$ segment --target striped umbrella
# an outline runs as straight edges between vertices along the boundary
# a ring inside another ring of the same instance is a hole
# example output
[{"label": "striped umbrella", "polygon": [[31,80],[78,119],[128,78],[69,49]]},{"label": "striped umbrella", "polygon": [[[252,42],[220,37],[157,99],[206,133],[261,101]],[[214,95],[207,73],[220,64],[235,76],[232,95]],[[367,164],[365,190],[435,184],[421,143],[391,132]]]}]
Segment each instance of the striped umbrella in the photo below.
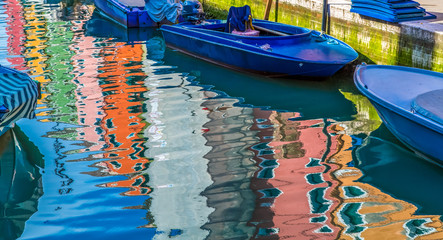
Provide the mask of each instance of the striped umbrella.
[{"label": "striped umbrella", "polygon": [[34,81],[26,74],[13,69],[2,66],[0,66],[0,128],[9,127],[18,120],[22,118],[35,118],[35,110],[39,93],[39,89],[37,83]]}]

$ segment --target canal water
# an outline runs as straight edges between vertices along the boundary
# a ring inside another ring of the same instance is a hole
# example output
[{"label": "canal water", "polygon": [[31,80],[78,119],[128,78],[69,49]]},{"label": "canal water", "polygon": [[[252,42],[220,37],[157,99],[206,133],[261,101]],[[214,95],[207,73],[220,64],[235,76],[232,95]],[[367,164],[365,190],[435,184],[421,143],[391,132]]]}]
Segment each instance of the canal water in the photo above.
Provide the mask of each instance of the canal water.
[{"label": "canal water", "polygon": [[[15,128],[0,138],[1,152],[0,176],[1,202],[0,239],[328,239],[443,239],[442,213],[443,170],[418,158],[398,142],[384,127],[370,103],[353,86],[351,73],[343,71],[331,78],[320,81],[310,81],[303,79],[272,79],[228,70],[187,56],[167,48],[159,31],[155,29],[137,29],[127,30],[100,17],[91,2],[46,0],[42,1],[2,0],[0,10],[0,63],[25,72],[42,85],[42,97],[37,104],[36,119],[21,119]],[[23,160],[10,163],[16,150]]]}]

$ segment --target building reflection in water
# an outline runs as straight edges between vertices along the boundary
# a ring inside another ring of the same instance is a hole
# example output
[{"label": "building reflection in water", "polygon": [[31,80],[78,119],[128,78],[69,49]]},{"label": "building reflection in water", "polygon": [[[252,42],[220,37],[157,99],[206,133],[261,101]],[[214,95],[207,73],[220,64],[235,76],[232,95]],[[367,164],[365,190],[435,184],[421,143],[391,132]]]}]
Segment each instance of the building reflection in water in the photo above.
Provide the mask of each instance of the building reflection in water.
[{"label": "building reflection in water", "polygon": [[205,146],[206,140],[201,134],[208,130],[203,125],[208,121],[207,112],[202,106],[206,98],[205,93],[200,86],[192,85],[189,78],[184,73],[176,73],[172,67],[158,65],[157,61],[151,60],[149,54],[158,54],[158,50],[149,45],[153,40],[148,43],[148,58],[145,62],[148,77],[145,83],[149,90],[146,94],[146,121],[150,123],[144,132],[147,147],[146,154],[154,159],[146,171],[149,176],[149,182],[153,189],[149,209],[154,219],[151,224],[157,228],[157,233],[154,239],[163,239],[174,236],[180,236],[180,239],[205,239],[209,232],[200,227],[208,221],[208,215],[214,210],[206,205],[207,198],[199,194],[213,182],[208,172],[208,160],[204,158],[211,147]]},{"label": "building reflection in water", "polygon": [[[72,73],[73,75],[72,82],[76,84],[75,93],[76,100],[75,104],[78,114],[78,124],[84,127],[77,129],[79,140],[87,141],[85,151],[95,154],[95,158],[103,158],[101,151],[106,143],[103,136],[104,131],[100,124],[105,116],[103,109],[104,97],[99,83],[97,80],[99,63],[104,60],[100,56],[100,47],[95,43],[96,39],[91,36],[85,36],[81,30],[85,27],[85,21],[73,21],[71,28],[73,32],[72,40],[75,44],[70,45],[70,50],[76,53],[71,59],[73,67]],[[87,6],[81,5],[76,7],[80,11]],[[91,10],[88,14],[84,14],[84,18],[90,16]]]},{"label": "building reflection in water", "polygon": [[299,113],[289,112],[261,111],[257,110],[254,112],[255,120],[254,128],[260,131],[260,142],[251,148],[255,153],[255,159],[260,169],[255,175],[252,186],[256,192],[257,200],[254,216],[251,222],[258,226],[254,235],[257,238],[289,238],[303,237],[309,239],[336,239],[339,229],[333,225],[330,213],[338,201],[331,198],[331,193],[334,188],[334,183],[326,173],[329,171],[329,166],[324,165],[322,161],[334,147],[334,142],[324,131],[326,122],[322,119],[297,121]]},{"label": "building reflection in water", "polygon": [[251,150],[255,153],[254,159],[259,169],[251,180],[251,189],[256,193],[256,204],[250,224],[256,227],[252,238],[275,239],[285,238],[330,239],[354,239],[358,238],[377,239],[388,233],[395,238],[408,238],[423,237],[440,238],[442,224],[439,215],[417,215],[417,206],[395,198],[369,184],[358,181],[365,176],[353,164],[353,152],[361,143],[361,139],[351,134],[352,129],[345,129],[349,122],[336,122],[332,120],[297,120],[300,115],[293,112],[279,112],[254,109],[254,123],[253,130],[259,131],[260,142],[252,146]]},{"label": "building reflection in water", "polygon": [[[355,167],[355,153],[366,136],[380,125],[380,120],[372,119],[375,113],[366,99],[344,92],[340,93],[343,101],[347,98],[354,102],[357,112],[353,120],[339,117],[335,120],[328,118],[312,118],[297,112],[284,112],[253,108],[238,104],[238,100],[221,96],[214,92],[207,91],[206,95],[211,97],[202,104],[208,111],[208,122],[204,125],[208,130],[203,134],[207,141],[206,145],[212,147],[205,156],[208,160],[208,171],[214,181],[202,194],[208,198],[208,206],[214,209],[204,227],[210,230],[208,238],[243,239],[251,238],[266,239],[292,238],[323,239],[333,239],[380,238],[384,234],[400,237],[438,237],[441,231],[441,222],[438,215],[420,216],[417,212],[417,207],[411,203],[397,199],[372,185],[358,181],[364,176],[361,170]],[[186,66],[188,61],[184,57],[178,67],[189,71],[196,69],[193,75],[197,76],[202,83],[208,82],[224,86],[219,77],[210,77],[216,69],[202,63],[203,66]],[[333,115],[333,109],[325,110],[326,106],[321,106],[307,111]],[[331,92],[322,90],[315,94],[320,99]],[[167,51],[166,56],[167,62],[174,62],[174,56]],[[226,80],[230,79],[231,75],[227,73]],[[303,87],[294,90],[303,91]]]},{"label": "building reflection in water", "polygon": [[[204,81],[216,82],[216,89],[223,89],[223,84],[232,85],[220,82],[220,78],[235,78],[231,72],[218,75],[211,70],[212,80],[202,75],[202,84],[197,84],[188,72],[197,69],[193,60],[191,70],[185,71],[169,66],[170,61],[160,62],[166,52],[161,37],[153,36],[146,40],[146,45],[83,35],[85,21],[62,22],[52,21],[48,23],[36,10],[36,5],[28,4],[25,9],[26,39],[25,48],[15,47],[11,54],[18,55],[23,50],[26,62],[14,57],[9,61],[18,68],[29,67],[31,74],[43,84],[45,91],[41,101],[47,108],[40,116],[50,115],[41,121],[54,121],[83,125],[75,131],[58,131],[81,142],[87,160],[100,160],[92,165],[99,168],[93,176],[113,176],[112,181],[98,185],[109,188],[121,188],[121,198],[142,197],[145,205],[130,206],[132,200],[127,200],[125,208],[146,209],[146,219],[140,227],[156,229],[155,239],[177,236],[184,239],[276,239],[281,238],[334,239],[381,238],[381,234],[402,238],[428,238],[441,239],[442,226],[440,217],[427,210],[433,204],[417,199],[410,200],[391,188],[371,178],[371,174],[387,180],[388,174],[373,170],[380,163],[364,159],[372,155],[381,160],[377,154],[388,151],[377,151],[381,144],[366,137],[373,129],[361,129],[367,125],[365,117],[357,117],[353,120],[334,120],[319,109],[310,106],[286,112],[270,110],[240,104],[240,100],[204,86]],[[40,178],[36,167],[27,165],[26,171],[32,172],[35,179],[23,201],[28,215],[32,213],[41,194]],[[28,216],[24,216],[20,221],[7,223],[11,233],[19,235]],[[68,193],[73,179],[65,175],[60,175],[60,194]],[[57,173],[63,173],[66,154],[61,154],[55,160]],[[252,85],[248,80],[262,84],[257,78],[240,75],[238,84]],[[76,13],[91,13],[90,9],[80,4],[73,8]],[[5,173],[2,177],[2,188],[10,186]],[[307,110],[325,117],[305,117]],[[4,208],[18,203],[1,200]],[[10,46],[19,46],[17,39],[10,37]],[[358,115],[365,112],[356,100]],[[20,35],[21,30],[10,27],[11,31]],[[385,156],[391,161],[400,161],[394,156]],[[15,9],[15,4],[9,0],[10,9]],[[187,61],[180,58],[180,67]],[[423,204],[421,208],[411,203]],[[282,92],[283,86],[275,92]],[[267,95],[255,93],[261,97]]]},{"label": "building reflection in water", "polygon": [[143,71],[141,62],[145,55],[142,44],[132,45],[115,42],[110,42],[108,46],[102,48],[100,55],[103,60],[99,69],[98,81],[103,95],[103,106],[102,108],[104,116],[99,120],[99,124],[103,132],[103,140],[105,143],[102,149],[104,152],[104,158],[109,160],[99,162],[95,165],[102,168],[101,172],[110,175],[119,175],[126,176],[128,179],[108,183],[103,186],[110,187],[117,187],[130,188],[123,194],[128,195],[147,195],[151,190],[147,184],[148,180],[146,175],[141,173],[149,167],[150,159],[145,154],[144,138],[141,135],[148,124],[141,115],[144,110],[143,102],[145,99],[143,95],[147,90],[144,84],[145,75]]},{"label": "building reflection in water", "polygon": [[208,99],[201,106],[208,111],[208,122],[203,126],[208,130],[203,134],[207,141],[206,145],[212,147],[204,157],[208,159],[208,172],[211,176],[213,183],[202,192],[203,196],[207,197],[207,205],[215,210],[209,216],[209,221],[202,227],[209,230],[209,234],[208,239],[246,239],[253,234],[255,227],[248,224],[251,218],[254,210],[256,197],[251,188],[251,179],[257,169],[252,159],[253,155],[248,149],[249,147],[257,142],[256,131],[251,131],[250,127],[253,123],[253,108],[236,106],[239,100],[232,98],[218,98],[217,93],[209,91],[205,93]]},{"label": "building reflection in water", "polygon": [[6,59],[10,64],[14,68],[21,71],[26,70],[26,64],[25,60],[22,56],[24,49],[24,45],[23,43],[26,37],[25,32],[23,28],[25,21],[23,14],[23,8],[21,4],[16,0],[7,0],[4,4],[7,23],[6,33],[8,38],[7,43],[8,55],[9,55]]}]

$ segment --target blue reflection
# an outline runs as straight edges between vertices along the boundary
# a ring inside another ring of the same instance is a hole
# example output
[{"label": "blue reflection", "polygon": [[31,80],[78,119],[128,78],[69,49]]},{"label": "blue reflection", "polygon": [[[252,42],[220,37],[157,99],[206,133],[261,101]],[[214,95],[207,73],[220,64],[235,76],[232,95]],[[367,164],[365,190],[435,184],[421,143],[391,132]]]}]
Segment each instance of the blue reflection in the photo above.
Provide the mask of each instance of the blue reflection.
[{"label": "blue reflection", "polygon": [[17,126],[2,134],[0,138],[0,227],[1,239],[15,239],[22,235],[25,226],[25,222],[37,211],[38,200],[43,195],[41,179],[40,167],[43,167],[43,157],[37,148]]},{"label": "blue reflection", "polygon": [[379,129],[372,133],[355,152],[358,167],[362,170],[364,175],[358,181],[370,184],[380,189],[384,192],[398,199],[406,201],[415,205],[418,209],[416,214],[433,215],[443,215],[443,206],[440,201],[443,197],[443,187],[441,184],[443,181],[443,172],[441,168],[420,158],[402,145],[381,125]]}]

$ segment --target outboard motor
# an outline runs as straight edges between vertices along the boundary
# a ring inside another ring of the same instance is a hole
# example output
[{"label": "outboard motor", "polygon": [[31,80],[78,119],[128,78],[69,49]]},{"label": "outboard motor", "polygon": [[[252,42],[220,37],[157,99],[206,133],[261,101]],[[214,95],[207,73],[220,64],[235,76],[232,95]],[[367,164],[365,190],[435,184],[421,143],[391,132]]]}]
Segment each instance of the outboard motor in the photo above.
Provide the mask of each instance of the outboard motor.
[{"label": "outboard motor", "polygon": [[182,15],[185,21],[191,22],[194,23],[198,23],[204,20],[205,18],[205,14],[203,10],[202,6],[200,2],[196,0],[187,0],[182,4],[183,6]]}]

